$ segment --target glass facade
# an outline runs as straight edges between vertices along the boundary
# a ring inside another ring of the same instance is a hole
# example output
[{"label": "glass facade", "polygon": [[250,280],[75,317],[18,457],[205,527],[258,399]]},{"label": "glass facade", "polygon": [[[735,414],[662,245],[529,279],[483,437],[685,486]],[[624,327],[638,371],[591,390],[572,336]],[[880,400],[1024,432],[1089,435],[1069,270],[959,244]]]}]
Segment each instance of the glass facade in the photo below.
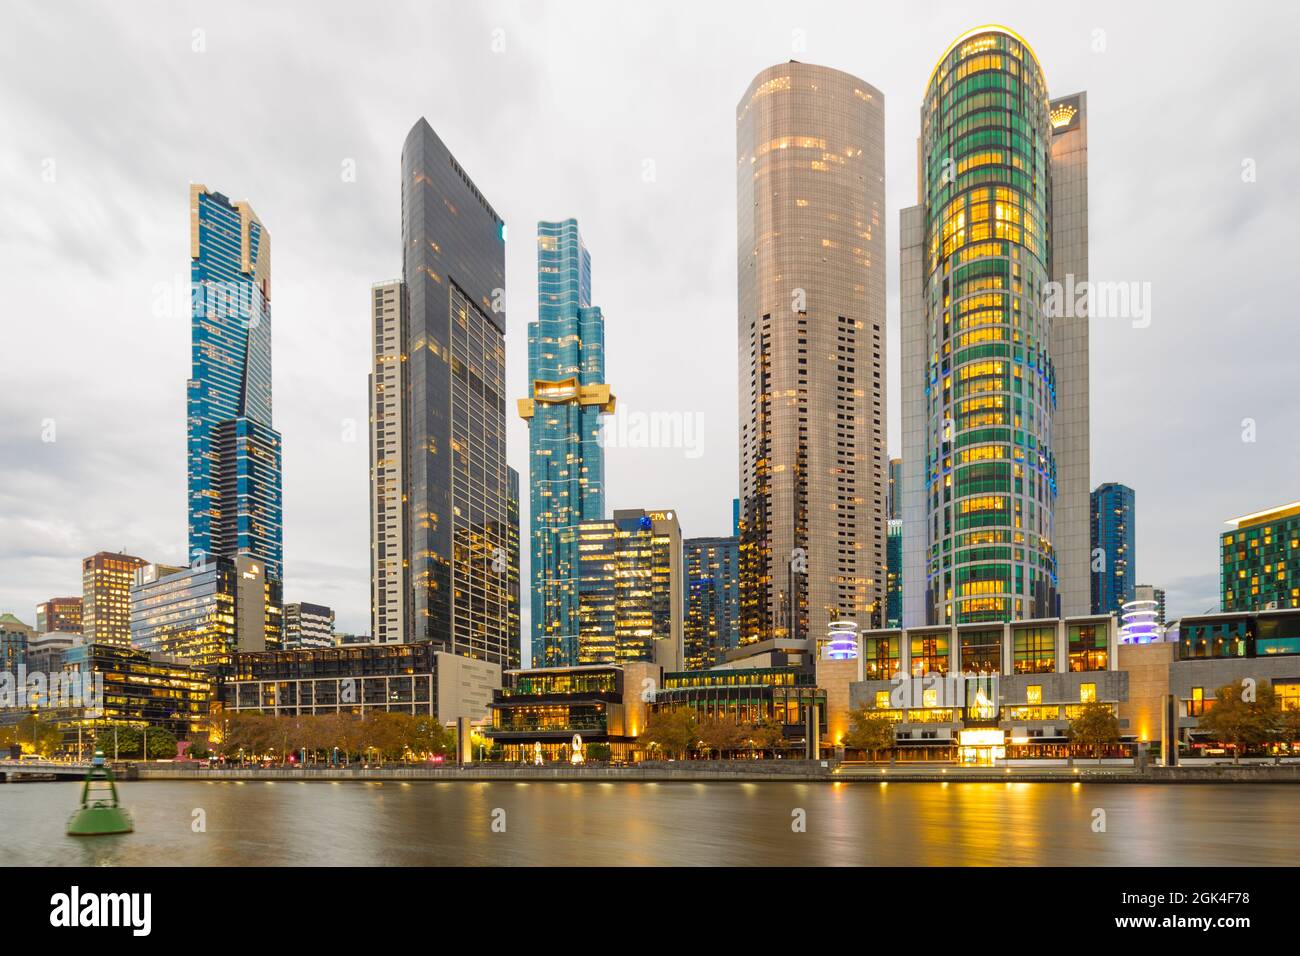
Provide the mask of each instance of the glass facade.
[{"label": "glass facade", "polygon": [[1275,614],[1227,614],[1181,619],[1179,660],[1201,658],[1250,658],[1300,654],[1300,615],[1283,612]]},{"label": "glass facade", "polygon": [[802,736],[810,705],[817,704],[823,717],[826,712],[826,691],[815,686],[815,677],[810,671],[794,668],[754,668],[664,673],[663,688],[655,695],[655,711],[692,710],[697,719],[729,718],[743,725],[772,720],[779,722],[796,736]]},{"label": "glass facade", "polygon": [[538,319],[529,324],[529,396],[518,404],[529,425],[532,661],[535,666],[572,666],[579,661],[578,527],[582,522],[604,518],[604,454],[600,439],[600,414],[613,411],[614,400],[605,382],[604,325],[601,309],[591,306],[591,261],[575,219],[537,224]]},{"label": "glass facade", "polygon": [[77,727],[94,735],[98,747],[112,746],[112,725],[160,727],[168,729],[180,740],[207,733],[211,707],[215,694],[213,677],[196,666],[152,657],[148,652],[111,645],[88,643],[68,648],[63,655],[64,672],[101,674],[103,681],[103,707],[100,713],[81,710],[56,715],[56,721],[65,733],[65,742],[75,741]]},{"label": "glass facade", "polygon": [[1056,669],[1056,626],[1022,627],[1012,628],[1012,658],[1014,674],[1039,673],[1053,673]]},{"label": "glass facade", "polygon": [[1053,531],[1057,483],[1052,427],[1057,395],[1043,292],[1049,280],[1051,188],[1050,147],[1052,133],[1044,73],[1030,48],[1007,30],[988,27],[962,37],[943,55],[928,85],[922,113],[921,181],[924,215],[923,296],[928,329],[924,394],[927,455],[923,471],[927,620],[936,623],[996,622],[1053,616],[1057,610],[1057,571]]},{"label": "glass facade", "polygon": [[886,619],[884,626],[893,628],[902,627],[903,556],[902,519],[890,518],[887,527],[887,582]]},{"label": "glass facade", "polygon": [[272,428],[270,268],[270,239],[251,207],[197,185],[191,187],[192,372],[188,385],[188,485],[190,557],[249,555],[265,563],[269,576],[282,579],[282,459],[280,434]]},{"label": "glass facade", "polygon": [[1133,489],[1119,483],[1105,483],[1092,492],[1090,509],[1092,566],[1091,577],[1092,614],[1119,613],[1123,605],[1134,600],[1135,584],[1135,495]]},{"label": "glass facade", "polygon": [[580,664],[655,662],[668,669],[680,669],[682,658],[683,622],[682,543],[674,512],[616,511],[612,519],[584,522],[578,527],[580,566],[579,570]]},{"label": "glass facade", "polygon": [[437,646],[430,641],[338,648],[304,648],[236,655],[222,687],[223,704],[228,710],[287,715],[360,714],[376,711],[415,714],[437,714]]},{"label": "glass facade", "polygon": [[722,662],[726,652],[738,646],[740,635],[739,579],[739,539],[735,536],[685,539],[684,548],[684,569],[686,584],[686,605],[683,630],[685,665],[688,669],[704,669]]},{"label": "glass facade", "polygon": [[140,571],[130,593],[131,645],[143,651],[158,653],[204,665],[226,664],[237,649],[260,649],[279,646],[283,631],[282,585],[278,579],[256,573],[245,559],[234,560],[208,557],[183,570],[149,565]]},{"label": "glass facade", "polygon": [[960,649],[959,661],[961,673],[996,674],[1001,673],[1002,641],[1002,632],[1000,628],[992,629],[961,629],[958,637]]},{"label": "glass facade", "polygon": [[506,665],[510,662],[509,581],[499,568],[508,557],[508,472],[505,429],[505,304],[504,259],[505,225],[426,121],[421,118],[409,132],[402,151],[403,278],[408,312],[407,375],[409,402],[401,452],[406,483],[410,538],[406,548],[411,590],[409,640],[434,640],[450,652]]},{"label": "glass facade", "polygon": [[1300,502],[1259,514],[1232,520],[1235,529],[1221,535],[1221,608],[1224,612],[1292,608],[1300,607]]}]

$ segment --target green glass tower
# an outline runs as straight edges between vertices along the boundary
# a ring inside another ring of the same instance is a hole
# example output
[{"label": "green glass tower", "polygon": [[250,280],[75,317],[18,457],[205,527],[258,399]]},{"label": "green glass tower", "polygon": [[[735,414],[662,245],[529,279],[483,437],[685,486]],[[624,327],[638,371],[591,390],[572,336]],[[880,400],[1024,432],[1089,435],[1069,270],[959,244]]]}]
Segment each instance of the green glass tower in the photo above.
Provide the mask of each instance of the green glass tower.
[{"label": "green glass tower", "polygon": [[[1044,72],[1027,42],[1005,27],[980,27],[957,38],[942,55],[929,81],[921,111],[918,206],[902,212],[904,430],[902,512],[904,527],[904,625],[989,622],[1048,617],[1061,613],[1063,592],[1087,605],[1088,577],[1078,577],[1087,549],[1087,320],[1058,322],[1049,314],[1047,292],[1063,272],[1086,278],[1086,160],[1082,148],[1082,93],[1060,108],[1049,102]],[[1067,561],[1057,557],[1065,536],[1070,586],[1060,585]],[[1052,193],[1062,183],[1073,204],[1064,206]],[[1058,472],[1069,474],[1069,487],[1062,495]],[[1074,130],[1080,138],[1057,136]]]}]

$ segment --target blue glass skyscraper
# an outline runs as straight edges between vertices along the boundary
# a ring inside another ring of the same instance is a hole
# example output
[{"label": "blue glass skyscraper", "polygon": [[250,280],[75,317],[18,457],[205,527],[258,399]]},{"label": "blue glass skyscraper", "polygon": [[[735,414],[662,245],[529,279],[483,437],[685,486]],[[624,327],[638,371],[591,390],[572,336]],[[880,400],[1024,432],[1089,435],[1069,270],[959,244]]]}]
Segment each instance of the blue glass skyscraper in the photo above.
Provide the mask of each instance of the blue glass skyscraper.
[{"label": "blue glass skyscraper", "polygon": [[529,324],[529,397],[519,401],[519,412],[530,424],[530,497],[532,666],[576,666],[579,655],[579,597],[578,524],[604,518],[604,460],[599,438],[599,414],[614,410],[614,398],[605,382],[603,317],[599,308],[591,306],[591,263],[575,219],[538,223],[538,319]]},{"label": "blue glass skyscraper", "polygon": [[1123,604],[1134,599],[1135,526],[1134,521],[1135,494],[1132,488],[1118,483],[1104,483],[1091,493],[1091,597],[1093,614],[1118,613]]},{"label": "blue glass skyscraper", "polygon": [[188,383],[188,517],[190,557],[248,555],[262,560],[269,578],[282,578],[282,472],[281,436],[272,427],[270,271],[270,238],[250,206],[196,184],[191,186],[192,375]]}]

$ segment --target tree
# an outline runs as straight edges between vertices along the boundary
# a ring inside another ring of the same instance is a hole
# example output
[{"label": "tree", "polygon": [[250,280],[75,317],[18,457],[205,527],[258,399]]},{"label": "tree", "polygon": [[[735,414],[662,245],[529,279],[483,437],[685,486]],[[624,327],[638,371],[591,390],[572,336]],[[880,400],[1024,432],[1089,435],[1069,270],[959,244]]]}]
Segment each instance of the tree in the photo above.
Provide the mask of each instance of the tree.
[{"label": "tree", "polygon": [[1092,701],[1082,705],[1076,717],[1069,722],[1068,735],[1070,740],[1091,748],[1100,763],[1104,746],[1116,743],[1120,740],[1120,729],[1118,717],[1108,704],[1098,701]]},{"label": "tree", "polygon": [[843,745],[848,749],[858,750],[870,753],[873,761],[877,759],[878,751],[891,749],[895,743],[893,722],[881,713],[860,707],[849,714],[850,727],[843,740]]},{"label": "tree", "polygon": [[671,711],[655,711],[650,714],[641,735],[648,748],[662,751],[674,757],[684,758],[697,739],[697,724],[693,713],[685,708]]},{"label": "tree", "polygon": [[705,756],[715,750],[720,760],[726,752],[735,750],[746,737],[745,729],[731,716],[707,717],[698,723],[696,730],[696,737],[705,750]]},{"label": "tree", "polygon": [[1238,763],[1242,752],[1276,739],[1280,736],[1282,715],[1280,700],[1268,682],[1251,685],[1243,684],[1228,684],[1217,689],[1213,704],[1199,717],[1197,730],[1233,748],[1233,763]]},{"label": "tree", "polygon": [[412,748],[417,754],[427,757],[437,754],[448,756],[455,754],[456,744],[455,733],[443,726],[434,716],[425,714],[416,716],[413,721]]},{"label": "tree", "polygon": [[63,732],[53,723],[30,714],[14,725],[9,726],[0,731],[0,742],[6,749],[13,744],[18,744],[23,752],[49,756],[62,748],[63,740]]},{"label": "tree", "polygon": [[773,718],[768,717],[750,725],[747,729],[747,734],[750,741],[760,754],[771,751],[774,757],[783,744],[784,738],[784,729],[782,724]]},{"label": "tree", "polygon": [[1300,741],[1300,707],[1279,707],[1278,729],[1279,743],[1285,744],[1289,754],[1293,756],[1297,753],[1296,743]]},{"label": "tree", "polygon": [[147,753],[148,759],[166,759],[175,758],[177,751],[177,739],[174,733],[166,728],[156,727],[150,727],[147,731]]}]

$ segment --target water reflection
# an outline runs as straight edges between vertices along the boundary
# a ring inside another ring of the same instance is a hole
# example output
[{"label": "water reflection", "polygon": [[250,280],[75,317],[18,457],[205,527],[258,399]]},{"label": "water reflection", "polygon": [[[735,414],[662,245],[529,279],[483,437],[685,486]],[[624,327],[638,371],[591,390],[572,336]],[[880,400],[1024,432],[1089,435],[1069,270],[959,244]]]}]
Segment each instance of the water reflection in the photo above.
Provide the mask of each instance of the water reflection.
[{"label": "water reflection", "polygon": [[[123,783],[122,798],[135,817],[135,834],[78,840],[63,834],[80,785],[72,782],[0,785],[0,862],[13,865],[629,865],[1290,865],[1300,841],[1295,789],[1284,786],[1169,786],[1002,783],[609,783],[450,782],[250,784],[232,781]],[[794,810],[804,810],[806,833],[791,828]],[[202,810],[207,832],[193,832],[197,809]],[[1095,829],[1098,810],[1104,812],[1105,832]],[[505,832],[493,832],[493,819],[504,819]]]}]

